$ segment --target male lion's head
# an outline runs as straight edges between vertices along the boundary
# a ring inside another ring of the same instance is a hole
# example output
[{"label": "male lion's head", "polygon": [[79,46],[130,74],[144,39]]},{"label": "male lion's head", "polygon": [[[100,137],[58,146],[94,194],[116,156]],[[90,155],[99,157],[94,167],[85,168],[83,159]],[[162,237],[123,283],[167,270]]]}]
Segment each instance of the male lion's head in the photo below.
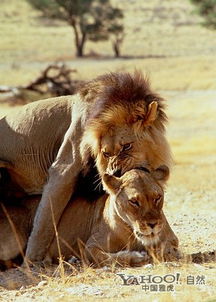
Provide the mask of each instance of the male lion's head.
[{"label": "male lion's head", "polygon": [[153,92],[150,88],[148,80],[143,77],[141,73],[136,72],[132,75],[125,73],[113,73],[101,76],[86,84],[79,92],[83,100],[90,104],[90,109],[86,123],[86,127],[81,144],[81,152],[83,160],[91,156],[95,159],[97,168],[101,176],[106,172],[112,175],[120,176],[134,167],[140,166],[148,164],[154,168],[164,164],[170,166],[171,160],[170,149],[165,137],[165,128],[166,116],[164,112],[163,99]]},{"label": "male lion's head", "polygon": [[164,226],[164,222],[162,210],[164,199],[163,185],[169,174],[169,169],[165,166],[160,166],[158,169],[151,171],[145,168],[141,171],[136,169],[127,172],[120,178],[107,174],[104,175],[103,178],[106,189],[109,193],[114,204],[115,211],[120,218],[132,229],[136,238],[146,246],[157,243],[159,240],[159,236]]}]

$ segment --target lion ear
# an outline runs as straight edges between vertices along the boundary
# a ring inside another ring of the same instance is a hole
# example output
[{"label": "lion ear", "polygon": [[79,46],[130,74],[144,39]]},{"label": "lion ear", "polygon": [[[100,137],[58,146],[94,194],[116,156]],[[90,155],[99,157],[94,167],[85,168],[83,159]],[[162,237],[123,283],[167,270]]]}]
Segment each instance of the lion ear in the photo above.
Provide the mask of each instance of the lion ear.
[{"label": "lion ear", "polygon": [[148,106],[148,110],[146,115],[144,123],[145,125],[149,125],[156,119],[157,115],[158,102],[156,101],[152,101]]},{"label": "lion ear", "polygon": [[111,193],[117,193],[122,183],[120,179],[112,175],[105,173],[102,178],[104,186],[106,190],[107,191]]},{"label": "lion ear", "polygon": [[160,181],[163,181],[164,182],[168,180],[170,172],[168,167],[166,165],[163,165],[159,166],[156,170],[155,169],[152,173],[155,178],[156,179]]}]

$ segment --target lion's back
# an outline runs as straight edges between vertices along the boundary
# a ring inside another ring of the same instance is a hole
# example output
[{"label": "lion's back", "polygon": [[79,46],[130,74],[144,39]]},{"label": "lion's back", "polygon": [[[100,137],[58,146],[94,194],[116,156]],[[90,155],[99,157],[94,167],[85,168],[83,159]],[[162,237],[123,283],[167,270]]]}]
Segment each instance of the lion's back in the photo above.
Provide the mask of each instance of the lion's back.
[{"label": "lion's back", "polygon": [[47,177],[47,172],[57,153],[66,132],[71,122],[71,113],[74,97],[72,96],[67,96],[38,101],[19,108],[12,113],[7,115],[0,120],[0,160],[8,162],[11,164],[10,174],[26,192],[33,193],[40,193],[41,190]]}]

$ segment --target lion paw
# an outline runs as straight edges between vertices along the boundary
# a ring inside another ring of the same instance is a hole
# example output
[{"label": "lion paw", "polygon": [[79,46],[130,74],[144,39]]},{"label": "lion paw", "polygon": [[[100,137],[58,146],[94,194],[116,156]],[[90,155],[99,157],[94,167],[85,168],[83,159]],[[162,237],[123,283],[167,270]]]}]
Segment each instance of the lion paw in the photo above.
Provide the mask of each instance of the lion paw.
[{"label": "lion paw", "polygon": [[68,261],[68,263],[72,264],[72,265],[76,264],[80,264],[81,261],[79,259],[74,256],[72,256]]},{"label": "lion paw", "polygon": [[146,251],[139,252],[135,251],[131,253],[131,257],[130,262],[131,266],[140,266],[150,263],[151,258],[149,256]]},{"label": "lion paw", "polygon": [[163,254],[164,260],[164,261],[168,262],[173,261],[177,261],[181,259],[182,258],[182,254],[178,248],[173,246],[167,246],[164,250]]}]

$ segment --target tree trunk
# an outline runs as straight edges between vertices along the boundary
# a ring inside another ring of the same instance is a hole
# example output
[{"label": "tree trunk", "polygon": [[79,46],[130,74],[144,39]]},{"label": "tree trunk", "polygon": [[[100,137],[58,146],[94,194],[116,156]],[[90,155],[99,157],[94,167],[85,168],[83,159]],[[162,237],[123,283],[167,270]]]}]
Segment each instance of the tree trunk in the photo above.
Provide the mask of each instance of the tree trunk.
[{"label": "tree trunk", "polygon": [[76,44],[76,57],[83,57],[83,47],[82,46],[78,44],[77,46]]},{"label": "tree trunk", "polygon": [[86,33],[81,31],[81,34],[82,36],[79,42],[79,44],[77,48],[77,57],[83,57],[84,53],[84,45],[86,41]]},{"label": "tree trunk", "polygon": [[81,30],[82,29],[78,30],[78,26],[76,22],[73,20],[69,23],[72,25],[74,32],[75,41],[76,51],[76,57],[83,57],[84,53],[84,45],[86,41],[86,33]]},{"label": "tree trunk", "polygon": [[114,53],[116,58],[120,57],[120,46],[118,42],[116,41],[113,42],[113,47]]}]

